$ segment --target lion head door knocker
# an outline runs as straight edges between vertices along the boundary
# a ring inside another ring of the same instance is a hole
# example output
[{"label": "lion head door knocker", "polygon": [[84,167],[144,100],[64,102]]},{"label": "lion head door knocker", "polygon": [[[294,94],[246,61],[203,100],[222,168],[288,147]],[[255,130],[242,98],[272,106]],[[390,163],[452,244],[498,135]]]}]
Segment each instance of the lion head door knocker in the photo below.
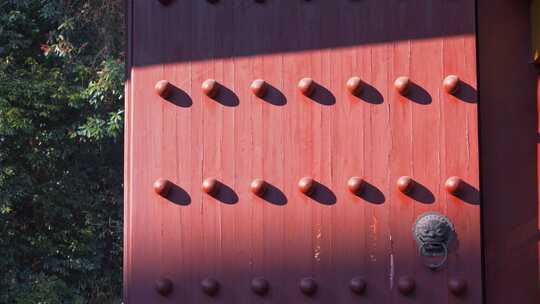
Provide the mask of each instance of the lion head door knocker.
[{"label": "lion head door knocker", "polygon": [[420,257],[426,257],[430,258],[435,257],[441,257],[440,261],[433,263],[424,262],[426,266],[433,270],[436,270],[442,267],[446,263],[448,256],[448,248],[454,240],[456,236],[454,226],[448,217],[436,212],[427,212],[418,217],[413,227],[413,236],[417,244]]}]

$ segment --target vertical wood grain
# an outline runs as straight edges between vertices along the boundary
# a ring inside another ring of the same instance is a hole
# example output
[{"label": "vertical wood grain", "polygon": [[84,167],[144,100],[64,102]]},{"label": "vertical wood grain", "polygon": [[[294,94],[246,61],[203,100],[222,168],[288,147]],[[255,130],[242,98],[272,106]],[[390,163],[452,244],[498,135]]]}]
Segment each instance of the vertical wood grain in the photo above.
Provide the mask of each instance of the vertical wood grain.
[{"label": "vertical wood grain", "polygon": [[[235,293],[234,303],[252,303],[258,299],[253,293],[248,293],[249,284],[255,273],[260,271],[262,264],[262,249],[260,244],[255,251],[252,235],[256,235],[259,240],[262,235],[262,217],[260,211],[260,202],[256,201],[255,197],[249,190],[249,186],[253,178],[260,178],[253,176],[253,131],[252,116],[256,108],[254,106],[257,101],[252,99],[253,95],[249,88],[251,82],[255,79],[253,74],[255,58],[247,56],[239,58],[232,57],[233,71],[230,72],[233,76],[231,90],[234,90],[240,101],[240,106],[234,108],[234,152],[226,155],[234,159],[234,188],[240,198],[245,198],[231,210],[234,215],[235,232],[231,250],[232,257],[231,264],[238,260],[245,261],[234,268],[235,276],[233,282],[246,282],[242,284],[233,284],[230,289]],[[245,9],[247,13],[244,17],[254,23],[254,17],[250,7],[242,7],[244,1],[233,1],[228,8],[228,15],[233,15],[232,32],[242,31],[244,35],[235,35],[231,51],[232,55],[234,49],[252,49],[256,31],[255,27],[244,29],[238,26],[236,21],[238,9]],[[254,214],[254,210],[259,211]]]},{"label": "vertical wood grain", "polygon": [[[259,73],[276,90],[268,92],[267,98],[278,102],[278,106],[269,103],[265,100],[254,100],[259,110],[260,120],[257,116],[253,116],[253,124],[259,127],[260,140],[253,140],[254,151],[257,151],[255,159],[263,177],[276,188],[275,193],[271,193],[272,197],[282,194],[276,205],[269,204],[265,201],[257,201],[261,204],[263,214],[262,231],[262,263],[261,268],[265,277],[269,280],[271,287],[269,296],[260,302],[270,303],[277,302],[286,302],[286,295],[284,291],[289,282],[283,279],[288,270],[289,262],[286,258],[286,251],[282,250],[285,246],[285,237],[289,232],[285,224],[287,220],[286,205],[293,203],[288,194],[290,190],[290,172],[285,161],[288,157],[286,148],[288,137],[279,134],[288,134],[286,115],[287,108],[291,101],[284,94],[285,87],[290,87],[290,83],[285,83],[284,76],[283,55],[279,53],[268,55],[255,59],[257,63],[254,67],[254,77],[258,77]],[[282,16],[278,10],[273,9],[269,15],[265,6],[254,9],[258,13],[257,17],[265,21],[258,27],[257,37],[265,37],[264,46],[278,44],[281,40],[279,26]]]},{"label": "vertical wood grain", "polygon": [[[439,96],[442,74],[442,56],[440,40],[431,39],[411,42],[411,79],[415,85],[409,94],[412,110],[412,138],[413,152],[411,161],[412,167],[411,176],[419,183],[414,193],[418,196],[414,207],[415,219],[426,212],[435,211],[443,214],[444,203],[439,200],[441,194],[440,185],[445,182],[441,176],[441,169],[442,165],[441,158],[442,131],[441,124],[441,102]],[[418,287],[415,293],[415,299],[420,302],[431,302],[440,301],[442,294],[447,294],[446,280],[444,271],[434,272],[423,265],[425,258],[416,254],[415,264],[416,268],[415,276]],[[421,1],[415,1],[411,9],[424,10],[426,18],[417,21],[423,24],[422,29],[428,31],[433,27],[443,26],[437,20],[442,14],[439,2],[432,2],[427,5]],[[464,145],[457,149],[468,149]],[[426,189],[420,193],[420,186]]]},{"label": "vertical wood grain", "polygon": [[[132,12],[133,69],[128,87],[126,134],[126,302],[131,303],[164,303],[178,300],[187,303],[391,303],[477,303],[481,300],[479,207],[444,192],[445,178],[457,174],[478,191],[478,148],[476,103],[462,100],[463,96],[449,96],[440,89],[445,75],[457,74],[474,90],[476,86],[475,35],[432,37],[431,32],[467,31],[475,23],[473,2],[462,0],[449,3],[346,1],[335,2],[269,1],[263,4],[239,0],[217,3],[176,1],[165,7],[153,1],[135,3]],[[410,231],[415,218],[428,210],[447,214],[458,229],[459,247],[451,253],[447,268],[434,273],[423,265]],[[155,195],[150,186],[157,177],[167,177],[192,198],[185,206]],[[173,82],[188,105],[163,100],[153,93],[153,85],[162,78]],[[201,184],[206,177],[216,177],[238,197],[238,201],[202,193]],[[404,195],[395,188],[397,177],[411,175],[433,196]],[[447,291],[447,279],[452,276],[466,277],[471,288],[465,297],[457,298]],[[298,192],[297,182],[302,176],[311,176],[327,189],[310,197]],[[271,197],[257,197],[248,190],[253,178],[263,178],[273,186]],[[392,86],[397,76],[409,76],[417,86],[409,96],[399,96]],[[165,275],[174,281],[175,291],[165,299],[153,290],[153,281]],[[210,276],[221,282],[221,293],[212,298],[200,292],[200,280]],[[263,276],[271,283],[271,293],[262,298],[250,291],[251,278]],[[212,99],[202,94],[200,85],[208,78],[215,78],[226,92]],[[399,293],[396,284],[400,275],[414,276],[418,288],[410,297]],[[302,77],[312,77],[319,85],[314,97],[305,97],[295,87]],[[257,98],[248,87],[255,78],[262,78],[272,86],[269,97]],[[358,196],[347,191],[347,180],[353,176],[363,177],[368,184],[368,191]],[[350,96],[344,85],[351,76],[361,76],[366,86],[361,96]],[[298,287],[299,279],[313,276],[320,288],[312,298],[302,294]],[[355,296],[349,289],[349,280],[357,275],[367,278],[368,293]],[[158,55],[166,60],[160,64],[141,66],[136,64]],[[278,45],[289,51],[264,53]],[[398,39],[394,37],[410,37],[413,30],[420,39]],[[349,41],[350,45],[336,45],[335,41]],[[463,18],[459,25],[447,25]]]},{"label": "vertical wood grain", "polygon": [[[287,283],[286,287],[287,301],[293,303],[307,303],[308,298],[299,292],[298,285],[301,278],[306,277],[313,277],[312,227],[311,212],[314,202],[309,198],[298,191],[297,181],[304,176],[313,175],[312,167],[313,153],[311,144],[313,135],[311,129],[312,123],[311,118],[312,108],[310,104],[312,102],[309,98],[305,97],[297,90],[296,85],[301,78],[310,76],[312,71],[311,56],[307,53],[291,53],[284,56],[284,65],[289,68],[284,71],[284,78],[286,85],[285,95],[291,98],[290,108],[287,112],[288,132],[286,147],[286,159],[285,163],[291,175],[289,179],[287,193],[290,193],[291,203],[286,206],[285,210],[288,220],[284,226],[287,232],[285,246],[298,254],[293,255],[287,254],[288,267],[286,271]],[[290,12],[291,28],[299,33],[298,40],[289,42],[300,47],[308,45],[310,27],[306,25],[305,7],[312,3],[292,2],[287,6]]]},{"label": "vertical wood grain", "polygon": [[[197,160],[199,164],[198,170],[194,172],[192,192],[194,196],[194,207],[189,215],[192,220],[192,244],[186,247],[191,248],[192,263],[191,267],[194,273],[194,279],[191,285],[195,295],[194,300],[200,303],[211,303],[210,299],[200,291],[200,282],[207,277],[215,277],[217,273],[217,264],[221,262],[220,253],[217,237],[220,222],[216,201],[201,191],[202,182],[205,178],[212,177],[218,178],[221,176],[214,176],[219,172],[210,165],[215,163],[219,149],[208,149],[212,142],[209,137],[219,143],[219,129],[214,126],[220,122],[217,114],[209,118],[209,113],[217,113],[218,106],[201,92],[201,84],[210,77],[215,77],[214,72],[213,51],[215,19],[215,11],[208,11],[209,5],[202,1],[192,5],[193,27],[192,39],[194,48],[192,52],[202,52],[208,56],[210,60],[193,62],[192,66],[191,83],[193,97],[193,123],[199,127],[192,132],[192,153],[197,156]],[[208,20],[202,17],[207,16]]]}]

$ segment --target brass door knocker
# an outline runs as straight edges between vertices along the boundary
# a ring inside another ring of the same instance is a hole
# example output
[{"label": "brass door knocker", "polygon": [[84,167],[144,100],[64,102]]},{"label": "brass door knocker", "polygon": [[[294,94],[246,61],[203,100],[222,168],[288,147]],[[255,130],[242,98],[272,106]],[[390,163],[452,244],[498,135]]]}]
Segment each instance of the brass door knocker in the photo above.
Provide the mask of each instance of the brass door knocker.
[{"label": "brass door knocker", "polygon": [[442,268],[448,260],[448,248],[450,244],[455,238],[455,231],[454,226],[448,217],[436,212],[427,212],[418,217],[413,227],[413,237],[417,244],[418,252],[421,257],[442,257],[440,261],[435,263],[429,263],[425,260],[424,263],[429,269],[436,270]]}]

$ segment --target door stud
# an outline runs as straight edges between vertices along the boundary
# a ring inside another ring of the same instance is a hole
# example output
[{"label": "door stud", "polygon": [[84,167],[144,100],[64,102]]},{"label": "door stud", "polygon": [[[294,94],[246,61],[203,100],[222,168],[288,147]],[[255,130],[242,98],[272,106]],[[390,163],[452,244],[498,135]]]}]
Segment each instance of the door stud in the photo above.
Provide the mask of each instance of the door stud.
[{"label": "door stud", "polygon": [[398,288],[401,293],[405,295],[411,294],[414,291],[415,287],[415,282],[413,278],[409,276],[401,276],[398,280]]},{"label": "door stud", "polygon": [[267,293],[268,293],[270,286],[269,287],[269,282],[265,279],[261,277],[257,278],[254,278],[251,283],[251,288],[253,292],[259,295],[263,295]]},{"label": "door stud", "polygon": [[346,86],[346,87],[350,94],[354,95],[356,96],[360,94],[363,88],[362,81],[360,77],[354,76],[356,77],[352,77],[347,81]]},{"label": "door stud", "polygon": [[308,176],[306,176],[299,180],[298,185],[299,190],[304,194],[307,195],[311,195],[313,192],[315,187],[315,183],[314,179]]},{"label": "door stud", "polygon": [[460,82],[460,80],[458,76],[454,75],[450,75],[446,77],[443,82],[443,87],[446,93],[450,94],[454,94],[458,90]]},{"label": "door stud", "polygon": [[364,185],[364,181],[362,178],[355,176],[353,177],[352,177],[348,180],[347,185],[350,192],[357,195],[361,194]]},{"label": "door stud", "polygon": [[158,178],[153,184],[153,188],[156,194],[161,195],[159,196],[165,197],[167,196],[171,188],[172,184],[169,180],[162,178]]},{"label": "door stud", "polygon": [[405,194],[407,194],[411,193],[414,187],[415,182],[414,181],[411,177],[407,176],[401,176],[397,181],[397,186],[398,190]]},{"label": "door stud", "polygon": [[165,296],[169,295],[172,292],[173,288],[173,284],[171,280],[166,278],[162,278],[155,281],[155,289],[160,295]]},{"label": "door stud", "polygon": [[318,287],[316,282],[314,279],[310,278],[304,278],[300,280],[299,287],[302,293],[303,293],[306,295],[310,296],[316,293]]},{"label": "door stud", "polygon": [[165,99],[169,98],[172,93],[172,85],[166,80],[161,80],[156,83],[154,88],[156,93],[156,94]]},{"label": "door stud", "polygon": [[448,282],[448,287],[451,293],[457,296],[461,295],[466,291],[467,287],[467,282],[464,280],[460,278],[450,278]]},{"label": "door stud", "polygon": [[449,193],[454,195],[459,194],[459,192],[461,188],[463,183],[461,179],[459,177],[453,176],[449,178],[448,178],[445,183],[445,188],[447,191]]},{"label": "door stud", "polygon": [[202,190],[206,193],[210,195],[216,195],[219,191],[219,184],[220,184],[218,180],[214,178],[206,178],[203,182],[202,186]]},{"label": "door stud", "polygon": [[214,79],[208,79],[204,81],[201,87],[202,90],[204,94],[211,98],[216,97],[219,91],[219,83]]},{"label": "door stud", "polygon": [[394,83],[394,86],[397,92],[402,95],[406,95],[408,93],[410,86],[411,82],[409,78],[405,76],[401,76],[396,79]]},{"label": "door stud", "polygon": [[252,181],[250,185],[250,189],[252,193],[258,196],[263,196],[266,190],[267,186],[267,184],[263,179],[257,178]]},{"label": "door stud", "polygon": [[367,287],[367,283],[365,279],[361,277],[354,277],[356,278],[352,278],[349,284],[351,291],[357,294],[363,294],[365,291]]},{"label": "door stud", "polygon": [[201,280],[201,285],[202,291],[206,294],[210,296],[214,296],[218,294],[220,287],[220,285],[218,281],[212,278],[207,278],[202,281]]},{"label": "door stud", "polygon": [[300,80],[298,84],[298,88],[299,90],[304,96],[309,97],[314,93],[315,87],[315,83],[313,79],[311,78],[304,78]]},{"label": "door stud", "polygon": [[262,79],[257,79],[253,81],[250,87],[253,94],[260,98],[262,98],[265,96],[267,89],[267,83]]}]

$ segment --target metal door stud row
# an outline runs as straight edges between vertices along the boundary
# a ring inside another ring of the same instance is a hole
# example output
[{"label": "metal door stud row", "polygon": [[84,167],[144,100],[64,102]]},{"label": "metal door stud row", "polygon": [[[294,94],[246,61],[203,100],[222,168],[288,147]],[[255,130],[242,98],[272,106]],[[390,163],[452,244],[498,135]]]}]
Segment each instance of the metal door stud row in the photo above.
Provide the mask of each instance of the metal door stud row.
[{"label": "metal door stud row", "polygon": [[[200,282],[201,289],[205,294],[211,297],[218,295],[222,286],[219,281],[213,278],[206,278]],[[269,281],[262,277],[256,277],[251,282],[251,291],[260,296],[263,296],[269,293],[271,287]],[[309,277],[300,279],[298,286],[300,291],[307,296],[312,296],[316,294],[318,289],[318,284],[316,280]],[[408,295],[414,292],[416,285],[414,278],[407,276],[402,276],[398,278],[397,285],[399,291],[404,295]],[[448,288],[450,292],[456,296],[463,295],[467,288],[467,282],[461,278],[451,277],[448,281]],[[349,287],[350,291],[358,295],[364,294],[368,287],[368,281],[363,277],[359,276],[351,279],[349,283]],[[173,282],[167,278],[161,278],[155,281],[155,290],[161,295],[165,297],[169,295],[173,292],[174,286]]]},{"label": "metal door stud row", "polygon": [[[299,191],[308,196],[312,195],[318,186],[319,184],[311,177],[307,176],[300,179],[297,186],[298,186]],[[414,189],[417,184],[413,178],[409,176],[402,176],[396,181],[396,186],[399,191],[405,194],[410,194]],[[452,176],[447,179],[444,185],[447,192],[453,195],[458,195],[463,188],[464,182],[460,177]],[[166,198],[174,184],[167,179],[159,178],[153,184],[153,188],[156,194]],[[206,193],[213,196],[218,194],[221,187],[222,187],[222,183],[215,178],[206,178],[202,184],[202,190]],[[350,192],[356,195],[361,195],[365,188],[366,182],[360,177],[354,176],[349,179],[347,183],[347,187]],[[268,188],[268,184],[264,179],[256,178],[251,182],[249,186],[252,193],[258,196],[264,196],[264,195]]]},{"label": "metal door stud row", "polygon": [[[363,90],[367,85],[360,77],[354,76],[347,81],[345,87],[350,94],[358,97],[361,96]],[[312,97],[316,92],[318,85],[312,78],[302,78],[297,85],[298,90],[306,97]],[[203,94],[211,98],[215,98],[219,93],[221,86],[215,79],[207,79],[202,83],[201,88]],[[154,87],[156,94],[165,99],[170,98],[174,91],[174,85],[166,80],[159,80]],[[442,85],[445,92],[449,94],[456,94],[459,88],[461,82],[458,76],[454,75],[449,75],[443,80]],[[409,92],[413,84],[409,77],[401,76],[394,81],[394,89],[401,95],[406,96]],[[264,98],[268,91],[269,85],[264,79],[255,79],[250,86],[252,93],[259,98]]]}]

